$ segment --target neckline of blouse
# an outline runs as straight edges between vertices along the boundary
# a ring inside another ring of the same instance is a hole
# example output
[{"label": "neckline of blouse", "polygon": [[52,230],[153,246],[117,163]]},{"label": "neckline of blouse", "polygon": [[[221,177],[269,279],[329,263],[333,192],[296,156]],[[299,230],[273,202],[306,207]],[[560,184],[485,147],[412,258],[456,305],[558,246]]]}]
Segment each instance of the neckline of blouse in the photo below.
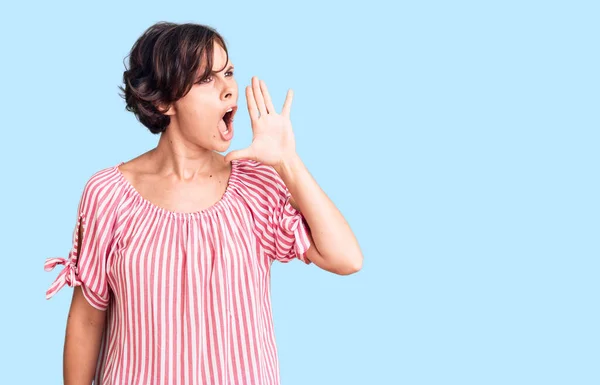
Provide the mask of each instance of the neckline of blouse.
[{"label": "neckline of blouse", "polygon": [[143,197],[131,183],[127,179],[119,168],[119,167],[126,162],[121,162],[113,167],[114,172],[116,173],[120,181],[126,188],[130,192],[145,205],[152,210],[169,216],[181,218],[187,218],[210,214],[221,209],[224,204],[231,198],[233,186],[238,176],[238,160],[233,160],[231,163],[231,169],[226,188],[221,198],[212,205],[201,210],[190,212],[182,212],[169,210],[153,203]]}]

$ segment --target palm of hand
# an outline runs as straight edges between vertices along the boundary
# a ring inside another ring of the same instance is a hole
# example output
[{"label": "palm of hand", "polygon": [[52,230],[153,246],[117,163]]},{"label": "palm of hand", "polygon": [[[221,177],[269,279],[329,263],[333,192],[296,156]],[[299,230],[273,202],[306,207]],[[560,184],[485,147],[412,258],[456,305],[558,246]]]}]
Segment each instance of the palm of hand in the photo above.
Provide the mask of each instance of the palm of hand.
[{"label": "palm of hand", "polygon": [[290,111],[293,94],[292,90],[288,91],[281,114],[276,113],[265,83],[254,77],[251,86],[246,87],[246,95],[253,133],[253,139],[251,145],[245,149],[230,152],[226,157],[226,161],[243,158],[255,160],[268,165],[273,166],[281,164],[286,157],[295,154],[295,143],[290,116]]}]

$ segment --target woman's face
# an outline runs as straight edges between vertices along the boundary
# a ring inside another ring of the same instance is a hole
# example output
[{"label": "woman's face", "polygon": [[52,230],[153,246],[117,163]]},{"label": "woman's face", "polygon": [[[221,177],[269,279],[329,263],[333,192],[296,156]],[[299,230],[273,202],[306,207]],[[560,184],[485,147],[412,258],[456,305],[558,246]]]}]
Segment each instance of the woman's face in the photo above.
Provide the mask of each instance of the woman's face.
[{"label": "woman's face", "polygon": [[[186,142],[208,150],[222,152],[227,150],[233,136],[233,121],[229,122],[237,110],[238,86],[233,74],[233,66],[230,62],[226,62],[227,56],[224,50],[220,45],[215,43],[213,59],[213,71],[224,69],[220,72],[215,72],[202,82],[194,84],[188,94],[174,103],[167,113],[171,118],[171,122],[166,131],[181,137]],[[229,113],[225,113],[230,109],[234,109]],[[202,73],[202,67],[198,73]]]}]

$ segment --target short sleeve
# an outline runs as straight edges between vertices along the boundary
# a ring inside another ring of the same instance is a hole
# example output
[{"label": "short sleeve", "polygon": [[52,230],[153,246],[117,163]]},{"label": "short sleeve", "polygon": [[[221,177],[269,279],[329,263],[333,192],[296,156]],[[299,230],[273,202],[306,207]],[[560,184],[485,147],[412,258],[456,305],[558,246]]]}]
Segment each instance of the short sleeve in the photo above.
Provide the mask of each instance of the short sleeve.
[{"label": "short sleeve", "polygon": [[304,216],[290,203],[291,195],[278,173],[271,167],[258,163],[250,162],[243,177],[254,215],[255,231],[257,238],[268,256],[273,259],[285,263],[297,258],[308,265],[312,262],[305,255],[310,246],[310,230]]},{"label": "short sleeve", "polygon": [[274,259],[285,263],[297,258],[307,264],[312,262],[306,257],[306,253],[310,245],[309,228],[303,215],[296,209],[290,203],[291,196],[285,187],[282,194],[278,199],[277,204],[273,209],[269,222],[274,241],[272,255]]},{"label": "short sleeve", "polygon": [[109,290],[107,280],[107,258],[110,252],[110,246],[112,227],[112,222],[108,214],[109,206],[106,201],[107,190],[93,177],[85,186],[79,203],[76,224],[73,232],[72,245],[67,258],[47,258],[44,270],[49,271],[60,264],[65,266],[46,293],[46,298],[49,299],[65,285],[72,287],[81,286],[85,298],[92,306],[100,310],[107,310],[109,302]]}]

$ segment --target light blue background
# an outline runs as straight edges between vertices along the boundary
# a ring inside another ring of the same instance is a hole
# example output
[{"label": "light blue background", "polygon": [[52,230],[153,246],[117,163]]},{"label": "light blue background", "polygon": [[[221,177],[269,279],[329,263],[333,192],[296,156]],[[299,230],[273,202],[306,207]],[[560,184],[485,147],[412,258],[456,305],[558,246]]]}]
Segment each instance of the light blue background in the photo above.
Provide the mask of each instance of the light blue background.
[{"label": "light blue background", "polygon": [[[0,336],[0,384],[61,384],[62,346],[72,289],[66,288],[48,302],[43,295],[60,270],[43,272],[45,257],[67,256],[78,202],[84,183],[96,171],[130,159],[155,146],[157,140],[126,111],[118,93],[124,58],[137,37],[156,20],[211,24],[226,37],[240,87],[240,106],[245,107],[243,88],[254,74],[265,79],[278,106],[282,105],[287,87],[295,90],[292,116],[299,153],[319,183],[342,211],[359,238],[365,257],[363,271],[345,278],[297,262],[273,266],[272,291],[282,384],[600,384],[599,183],[599,2],[567,1],[499,1],[339,2],[268,2],[196,1],[150,2],[13,2],[2,6],[1,42],[1,185],[2,302]],[[246,109],[237,115],[233,149],[245,147],[252,138]]]}]

